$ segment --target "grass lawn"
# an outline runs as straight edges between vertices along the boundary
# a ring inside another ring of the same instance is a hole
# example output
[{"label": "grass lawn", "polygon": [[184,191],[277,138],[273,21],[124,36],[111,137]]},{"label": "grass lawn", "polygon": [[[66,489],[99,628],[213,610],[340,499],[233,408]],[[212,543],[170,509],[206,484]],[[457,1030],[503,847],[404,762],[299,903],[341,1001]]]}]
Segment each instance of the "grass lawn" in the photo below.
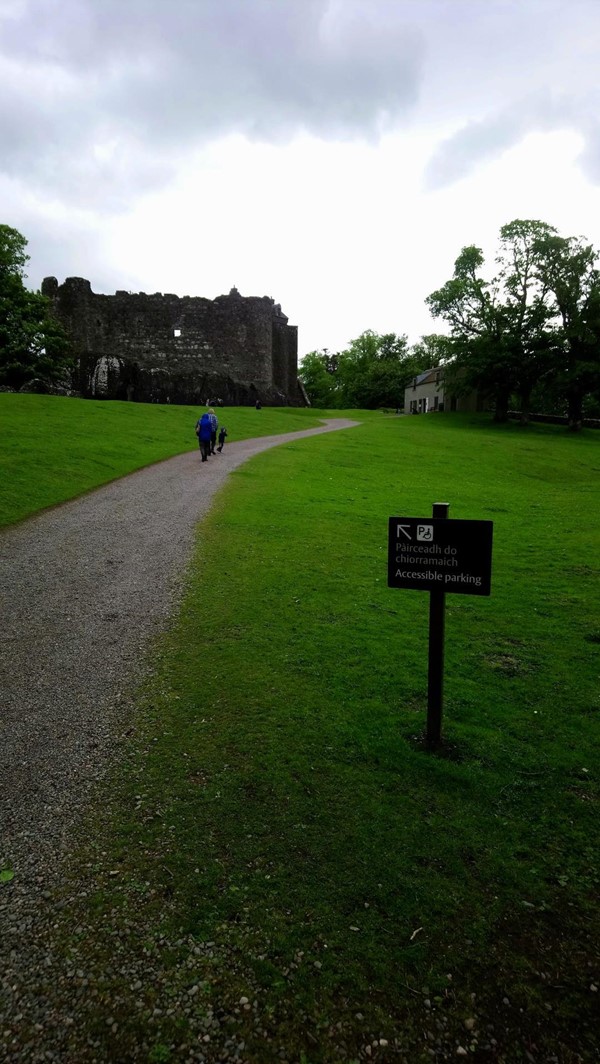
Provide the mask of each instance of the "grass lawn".
[{"label": "grass lawn", "polygon": [[[147,465],[197,447],[194,426],[201,410],[195,407],[86,400],[47,396],[0,393],[0,527],[18,521],[44,508],[62,502]],[[317,417],[312,410],[292,408],[265,408],[260,411],[247,407],[217,409],[220,422],[228,427],[230,441],[295,431],[317,425]]]},{"label": "grass lawn", "polygon": [[[571,436],[552,426],[494,426],[485,418],[435,416],[367,421],[357,429],[292,443],[261,455],[234,472],[202,529],[181,614],[156,651],[153,675],[140,696],[138,722],[73,871],[69,917],[58,924],[56,949],[94,975],[101,992],[87,1001],[79,1024],[94,1037],[102,1060],[146,1059],[151,1062],[187,1059],[190,1025],[207,1016],[218,1021],[202,1051],[216,1062],[227,1030],[245,1041],[244,1059],[257,1064],[373,1060],[553,1061],[562,1064],[597,1061],[599,979],[599,732],[598,651],[600,628],[598,565],[600,435]],[[387,519],[391,514],[429,516],[433,501],[449,501],[451,517],[494,520],[492,597],[447,596],[445,748],[433,755],[422,746],[426,696],[428,595],[386,587]],[[126,970],[150,970],[144,982],[105,973]]]}]

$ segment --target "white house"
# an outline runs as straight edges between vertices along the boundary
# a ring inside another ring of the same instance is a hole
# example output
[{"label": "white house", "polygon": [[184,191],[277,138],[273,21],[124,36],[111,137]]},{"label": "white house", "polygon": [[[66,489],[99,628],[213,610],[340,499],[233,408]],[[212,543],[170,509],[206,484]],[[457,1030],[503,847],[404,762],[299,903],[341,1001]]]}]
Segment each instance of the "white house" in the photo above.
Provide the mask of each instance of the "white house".
[{"label": "white house", "polygon": [[417,375],[405,390],[404,401],[404,413],[425,413],[445,410],[467,412],[475,412],[485,409],[477,392],[473,390],[462,396],[457,396],[445,390],[444,381],[444,366],[427,370]]}]

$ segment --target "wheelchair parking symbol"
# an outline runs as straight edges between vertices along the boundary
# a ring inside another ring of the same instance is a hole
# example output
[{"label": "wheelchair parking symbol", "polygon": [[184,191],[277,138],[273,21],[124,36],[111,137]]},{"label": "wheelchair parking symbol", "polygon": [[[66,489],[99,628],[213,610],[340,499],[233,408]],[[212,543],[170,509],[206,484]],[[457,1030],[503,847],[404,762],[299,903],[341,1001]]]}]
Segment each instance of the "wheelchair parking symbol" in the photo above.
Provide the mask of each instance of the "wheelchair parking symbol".
[{"label": "wheelchair parking symbol", "polygon": [[424,542],[433,542],[433,535],[434,529],[432,525],[417,525],[417,533],[416,537],[417,541]]}]

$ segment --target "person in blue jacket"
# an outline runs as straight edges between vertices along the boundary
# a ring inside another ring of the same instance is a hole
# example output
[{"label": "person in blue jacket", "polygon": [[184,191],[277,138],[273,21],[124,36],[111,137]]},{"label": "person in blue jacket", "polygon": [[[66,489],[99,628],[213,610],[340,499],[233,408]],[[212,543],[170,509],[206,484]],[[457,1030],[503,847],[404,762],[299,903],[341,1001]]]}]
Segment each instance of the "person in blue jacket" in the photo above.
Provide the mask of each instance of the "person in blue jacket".
[{"label": "person in blue jacket", "polygon": [[208,414],[211,420],[211,437],[210,454],[216,454],[215,447],[217,439],[218,420],[212,407],[208,408]]},{"label": "person in blue jacket", "polygon": [[210,412],[206,412],[197,420],[195,432],[198,438],[199,447],[201,452],[201,457],[202,463],[206,461],[211,452],[212,422]]}]

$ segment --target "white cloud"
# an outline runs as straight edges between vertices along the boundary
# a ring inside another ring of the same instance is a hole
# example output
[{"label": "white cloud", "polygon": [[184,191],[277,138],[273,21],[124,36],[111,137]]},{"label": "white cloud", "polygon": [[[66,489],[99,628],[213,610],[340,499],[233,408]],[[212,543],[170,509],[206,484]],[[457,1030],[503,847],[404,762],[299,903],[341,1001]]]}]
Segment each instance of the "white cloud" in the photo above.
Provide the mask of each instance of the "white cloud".
[{"label": "white cloud", "polygon": [[[20,8],[0,14],[5,44],[0,69],[5,94],[0,113],[0,136],[5,148],[0,166],[11,175],[28,166],[30,180],[88,203],[94,198],[100,211],[107,199],[116,205],[171,176],[157,159],[149,167],[149,157],[175,151],[183,163],[187,152],[212,139],[236,133],[264,142],[284,143],[303,130],[326,139],[370,138],[397,123],[416,101],[423,41],[419,30],[396,17],[396,5],[327,4],[326,0],[252,0],[204,0],[199,4],[180,0],[67,0],[61,5],[31,0]],[[109,173],[97,160],[96,145],[107,141],[119,144],[119,164]],[[99,181],[90,180],[95,168]]]}]

